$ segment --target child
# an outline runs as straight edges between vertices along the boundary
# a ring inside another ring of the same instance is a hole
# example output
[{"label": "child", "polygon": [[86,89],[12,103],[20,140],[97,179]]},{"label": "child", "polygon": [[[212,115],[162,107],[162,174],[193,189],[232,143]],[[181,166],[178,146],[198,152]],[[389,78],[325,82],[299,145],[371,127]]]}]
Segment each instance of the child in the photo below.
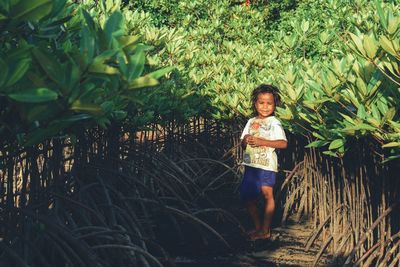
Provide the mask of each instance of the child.
[{"label": "child", "polygon": [[[287,147],[287,142],[285,134],[280,122],[274,115],[275,109],[279,102],[278,89],[271,85],[262,84],[253,90],[252,97],[252,105],[254,113],[256,117],[250,118],[245,127],[241,136],[242,144],[245,149],[243,162],[245,169],[243,180],[240,189],[240,193],[243,200],[246,204],[247,209],[254,224],[255,230],[248,232],[251,240],[271,238],[271,232],[270,228],[275,207],[273,192],[273,188],[276,178],[276,174],[278,170],[277,157],[275,149],[283,149]],[[264,213],[264,217],[261,221],[257,208],[257,199],[261,192],[265,200]]]}]

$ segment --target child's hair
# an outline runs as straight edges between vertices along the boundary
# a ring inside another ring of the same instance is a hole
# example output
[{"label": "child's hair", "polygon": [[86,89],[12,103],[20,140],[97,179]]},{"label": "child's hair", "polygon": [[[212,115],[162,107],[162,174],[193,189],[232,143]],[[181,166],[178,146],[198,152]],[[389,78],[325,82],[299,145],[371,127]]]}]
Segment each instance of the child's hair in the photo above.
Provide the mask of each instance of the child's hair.
[{"label": "child's hair", "polygon": [[257,112],[255,106],[259,94],[267,93],[271,93],[273,95],[275,106],[279,106],[280,105],[280,101],[279,90],[278,88],[272,85],[266,84],[261,84],[253,90],[251,98],[252,103],[252,107],[254,115],[257,115]]}]

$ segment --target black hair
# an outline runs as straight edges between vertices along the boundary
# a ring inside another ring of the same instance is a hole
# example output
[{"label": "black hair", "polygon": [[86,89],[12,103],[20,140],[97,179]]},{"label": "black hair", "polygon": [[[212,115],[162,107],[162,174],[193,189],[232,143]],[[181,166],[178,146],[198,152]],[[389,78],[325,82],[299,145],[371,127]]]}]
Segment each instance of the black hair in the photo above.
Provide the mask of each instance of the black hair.
[{"label": "black hair", "polygon": [[271,93],[272,94],[274,99],[275,107],[280,105],[280,102],[279,89],[275,86],[268,84],[261,84],[254,89],[251,96],[252,106],[253,111],[254,115],[257,115],[257,112],[255,106],[259,94],[267,93]]}]

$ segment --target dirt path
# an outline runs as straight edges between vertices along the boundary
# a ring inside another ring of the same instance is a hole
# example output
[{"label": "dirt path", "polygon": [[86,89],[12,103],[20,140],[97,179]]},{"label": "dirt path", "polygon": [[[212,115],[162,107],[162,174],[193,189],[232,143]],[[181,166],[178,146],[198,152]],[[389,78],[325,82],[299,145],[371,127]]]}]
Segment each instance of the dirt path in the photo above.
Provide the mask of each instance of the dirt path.
[{"label": "dirt path", "polygon": [[[287,266],[312,266],[319,249],[318,244],[314,244],[309,251],[305,252],[305,245],[309,236],[311,236],[312,230],[310,224],[306,222],[298,223],[289,221],[286,225],[273,227],[273,240],[269,241],[258,241],[254,242],[248,241],[238,233],[237,228],[235,230],[226,228],[220,229],[222,234],[234,248],[235,252],[227,255],[215,254],[212,256],[204,255],[200,257],[193,258],[179,257],[175,259],[176,267],[254,267]],[[249,217],[243,205],[237,196],[226,194],[220,194],[218,198],[218,203],[224,203],[224,208],[236,216],[241,222],[246,229],[250,229]],[[317,266],[329,266],[329,259],[325,254],[318,262]],[[275,219],[279,220],[278,213]],[[274,225],[280,225],[276,221]]]},{"label": "dirt path", "polygon": [[[312,231],[305,223],[299,224],[292,223],[282,227],[273,228],[274,240],[268,241],[260,241],[252,242],[248,241],[241,250],[233,254],[208,258],[207,257],[198,259],[178,258],[175,261],[178,267],[229,267],[260,267],[281,266],[285,267],[294,266],[312,266],[318,251],[318,245],[314,245],[309,251],[305,251],[305,244]],[[317,266],[329,266],[329,259],[325,254],[318,262]]]},{"label": "dirt path", "polygon": [[[316,256],[318,253],[318,249],[314,246],[309,251],[305,251],[305,245],[308,238],[311,234],[311,229],[304,224],[293,224],[283,227],[274,228],[274,241],[257,241],[252,246],[253,250],[236,256],[239,261],[237,266],[312,266]],[[329,265],[329,259],[325,256],[318,261],[317,266],[325,266]]]}]

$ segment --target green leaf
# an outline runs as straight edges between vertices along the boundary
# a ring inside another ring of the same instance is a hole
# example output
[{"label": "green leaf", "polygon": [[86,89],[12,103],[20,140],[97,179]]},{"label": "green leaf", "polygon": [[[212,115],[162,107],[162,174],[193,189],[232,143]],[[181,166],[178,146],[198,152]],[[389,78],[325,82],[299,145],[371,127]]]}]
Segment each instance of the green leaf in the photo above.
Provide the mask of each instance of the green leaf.
[{"label": "green leaf", "polygon": [[0,74],[0,92],[2,88],[2,87],[6,80],[6,78],[8,74],[8,67],[6,62],[1,58],[0,59],[0,71],[1,69]]},{"label": "green leaf", "polygon": [[10,16],[16,19],[25,20],[31,20],[35,21],[39,20],[47,15],[51,12],[53,4],[53,0],[22,0],[14,6],[10,12]]},{"label": "green leaf", "polygon": [[127,113],[126,111],[116,110],[118,111],[114,111],[113,110],[112,115],[115,120],[121,120],[127,117]]},{"label": "green leaf", "polygon": [[380,70],[376,69],[372,77],[368,84],[367,89],[369,97],[375,94],[375,93],[378,89],[381,84],[383,79],[383,75]]},{"label": "green leaf", "polygon": [[31,122],[38,121],[41,123],[57,117],[62,110],[63,107],[59,105],[55,102],[46,102],[42,104],[26,105],[27,110],[26,111],[26,120],[31,123]]},{"label": "green leaf", "polygon": [[55,100],[58,98],[58,94],[52,90],[47,88],[32,88],[34,89],[30,89],[21,91],[14,93],[8,94],[8,97],[18,102],[33,103],[41,103]]},{"label": "green leaf", "polygon": [[107,19],[104,29],[104,31],[106,39],[106,47],[111,49],[111,45],[114,37],[120,37],[124,32],[123,17],[121,13],[122,12],[116,11]]},{"label": "green leaf", "polygon": [[322,72],[320,76],[322,80],[322,88],[324,93],[331,97],[333,96],[332,85],[328,78],[328,75],[324,72]]},{"label": "green leaf", "polygon": [[395,160],[400,158],[400,155],[392,155],[394,156],[390,156],[383,161],[382,162],[382,163],[386,163],[390,161]]},{"label": "green leaf", "polygon": [[26,75],[27,79],[32,85],[34,87],[46,87],[48,83],[47,82],[45,78],[46,78],[46,76],[40,75],[31,71],[28,71]]},{"label": "green leaf", "polygon": [[362,105],[360,105],[357,111],[357,117],[358,117],[364,120],[365,119],[366,119],[367,112],[366,114],[365,107]]},{"label": "green leaf", "polygon": [[139,88],[155,86],[159,84],[158,80],[147,75],[142,77],[141,77],[134,80],[129,84],[129,89],[139,89]]},{"label": "green leaf", "polygon": [[347,90],[342,91],[342,96],[348,100],[350,102],[356,107],[358,108],[361,105],[358,99],[355,95],[353,91],[349,89],[345,89]]},{"label": "green leaf", "polygon": [[333,141],[330,144],[328,149],[331,150],[337,149],[338,148],[344,146],[345,143],[343,139],[337,139]]},{"label": "green leaf", "polygon": [[399,17],[394,17],[392,12],[389,10],[388,24],[387,31],[390,35],[394,34],[398,30],[400,19]]},{"label": "green leaf", "polygon": [[390,120],[386,122],[397,132],[400,133],[400,122],[396,122],[394,121]]},{"label": "green leaf", "polygon": [[385,36],[381,36],[379,40],[379,42],[383,49],[390,54],[396,57],[397,54],[395,49],[394,46],[393,42],[390,40]]},{"label": "green leaf", "polygon": [[381,114],[386,114],[384,115],[385,117],[388,115],[386,115],[389,109],[389,107],[385,98],[381,98],[377,103],[377,106]]},{"label": "green leaf", "polygon": [[337,157],[339,156],[335,153],[331,151],[323,151],[322,153],[326,155],[333,156],[333,157]]},{"label": "green leaf", "polygon": [[381,124],[382,124],[380,120],[379,120],[375,118],[371,117],[366,120],[373,126],[377,128],[380,128]]},{"label": "green leaf", "polygon": [[358,77],[356,81],[357,89],[359,89],[360,92],[363,97],[367,96],[367,86],[362,78]]},{"label": "green leaf", "polygon": [[292,111],[288,108],[282,109],[284,108],[278,107],[276,107],[277,113],[278,115],[279,113],[279,118],[283,119],[284,120],[292,120],[294,117]]},{"label": "green leaf", "polygon": [[96,121],[99,126],[104,129],[106,129],[111,123],[110,119],[109,119],[105,117],[102,117],[96,120]]},{"label": "green leaf", "polygon": [[92,63],[89,68],[89,72],[108,74],[115,74],[119,73],[119,70],[115,67],[108,65],[107,62],[111,60],[118,52],[117,50],[113,49],[109,50],[107,50],[103,52],[99,55],[95,57]]},{"label": "green leaf", "polygon": [[378,129],[368,124],[362,123],[359,124],[358,123],[355,127],[355,129],[360,130],[375,131]]},{"label": "green leaf", "polygon": [[128,74],[127,78],[128,82],[132,81],[134,79],[138,78],[143,73],[145,61],[145,54],[143,50],[140,50],[142,51],[138,51],[135,55],[129,57],[128,68]]},{"label": "green leaf", "polygon": [[321,93],[325,92],[322,89],[321,85],[314,81],[310,80],[306,80],[306,83],[313,89]]},{"label": "green leaf", "polygon": [[395,107],[391,107],[391,109],[390,107],[388,111],[387,109],[387,111],[384,115],[384,116],[383,120],[386,121],[392,120],[394,117],[396,113],[396,109]]},{"label": "green leaf", "polygon": [[8,78],[7,82],[5,86],[10,86],[14,84],[18,81],[24,76],[26,72],[29,68],[31,63],[31,58],[25,58],[15,63],[10,70],[11,75]]},{"label": "green leaf", "polygon": [[[80,97],[85,97],[85,95],[89,95],[94,91],[96,90],[96,86],[94,83],[88,82],[86,83],[80,84],[80,86],[74,88],[74,90],[72,90],[68,100],[69,105],[70,104],[74,102]],[[82,94],[80,93],[83,92]]]},{"label": "green leaf", "polygon": [[290,99],[291,100],[295,102],[297,102],[297,96],[295,91],[291,85],[288,85],[286,89],[289,97]]},{"label": "green leaf", "polygon": [[122,49],[124,49],[126,53],[130,53],[135,47],[140,39],[140,35],[137,35],[133,36],[122,36],[118,38],[118,42],[120,43]]},{"label": "green leaf", "polygon": [[323,31],[319,36],[319,40],[324,44],[326,44],[328,40],[328,38],[331,36],[325,31]]},{"label": "green leaf", "polygon": [[358,36],[352,33],[349,33],[351,38],[357,49],[360,54],[364,56],[366,55],[366,53],[364,49],[362,39]]},{"label": "green leaf", "polygon": [[2,20],[6,20],[7,18],[7,16],[3,15],[5,14],[0,13],[0,23]]},{"label": "green leaf", "polygon": [[350,126],[352,127],[346,127],[340,130],[340,132],[347,134],[345,135],[349,135],[351,136],[355,135],[356,131],[357,130],[355,126]]},{"label": "green leaf", "polygon": [[115,107],[114,102],[110,101],[106,101],[104,102],[100,105],[100,106],[104,112],[107,112],[105,113],[111,112],[114,108]]},{"label": "green leaf", "polygon": [[391,143],[387,143],[383,145],[382,144],[382,148],[387,148],[396,147],[400,147],[400,142],[389,142]]},{"label": "green leaf", "polygon": [[298,115],[304,120],[311,124],[312,123],[314,123],[309,119],[309,115],[305,113],[301,112],[299,112]]},{"label": "green leaf", "polygon": [[382,2],[379,0],[375,0],[375,3],[378,15],[382,26],[386,29],[387,27],[387,19],[383,11],[381,4]]},{"label": "green leaf", "polygon": [[96,29],[95,23],[92,17],[85,9],[81,9],[82,11],[83,16],[85,20],[89,30],[90,30],[91,33],[95,33]]},{"label": "green leaf", "polygon": [[316,132],[312,132],[312,135],[317,138],[323,140],[327,139],[321,135],[320,134]]},{"label": "green leaf", "polygon": [[77,112],[87,113],[97,115],[103,115],[104,112],[103,112],[102,108],[98,105],[97,104],[83,103],[81,101],[77,100],[71,105],[70,109]]},{"label": "green leaf", "polygon": [[148,74],[147,75],[152,78],[157,79],[161,78],[162,77],[173,70],[176,67],[168,66],[170,67],[166,67],[150,73]]},{"label": "green leaf", "polygon": [[89,27],[85,26],[83,26],[81,30],[80,47],[80,51],[83,56],[83,61],[85,65],[89,64],[93,58],[94,56],[96,45],[96,38],[94,34],[90,31]]},{"label": "green leaf", "polygon": [[301,26],[302,31],[305,33],[309,30],[309,21],[302,21]]},{"label": "green leaf", "polygon": [[378,50],[378,46],[376,41],[375,38],[372,37],[367,35],[366,37],[365,35],[363,42],[363,46],[366,52],[367,57],[371,59],[375,58],[377,50]]},{"label": "green leaf", "polygon": [[69,95],[74,88],[76,89],[74,90],[80,90],[74,87],[77,86],[80,80],[81,76],[80,70],[78,66],[73,62],[71,61],[72,62],[68,62],[63,66],[64,72],[63,85],[65,85],[67,90],[67,92]]},{"label": "green leaf", "polygon": [[57,17],[63,12],[67,2],[67,0],[53,0],[53,7],[51,12],[51,16],[53,17]]},{"label": "green leaf", "polygon": [[89,70],[90,72],[95,73],[109,74],[110,75],[119,73],[119,71],[117,68],[110,66],[105,63],[99,62],[100,61],[95,61],[90,65]]},{"label": "green leaf", "polygon": [[32,51],[35,58],[45,72],[51,80],[52,80],[59,85],[63,86],[62,82],[64,74],[64,70],[62,68],[60,63],[54,56],[50,54],[50,52],[43,50],[39,48],[34,48]]},{"label": "green leaf", "polygon": [[348,122],[349,122],[349,123],[354,125],[355,123],[355,121],[349,116],[345,114],[339,112],[340,115]]},{"label": "green leaf", "polygon": [[370,108],[372,112],[373,117],[377,120],[379,121],[381,120],[381,116],[379,111],[375,104],[373,103],[371,103],[370,106]]},{"label": "green leaf", "polygon": [[329,142],[321,140],[316,140],[305,146],[307,148],[311,148],[322,147],[328,144]]}]

